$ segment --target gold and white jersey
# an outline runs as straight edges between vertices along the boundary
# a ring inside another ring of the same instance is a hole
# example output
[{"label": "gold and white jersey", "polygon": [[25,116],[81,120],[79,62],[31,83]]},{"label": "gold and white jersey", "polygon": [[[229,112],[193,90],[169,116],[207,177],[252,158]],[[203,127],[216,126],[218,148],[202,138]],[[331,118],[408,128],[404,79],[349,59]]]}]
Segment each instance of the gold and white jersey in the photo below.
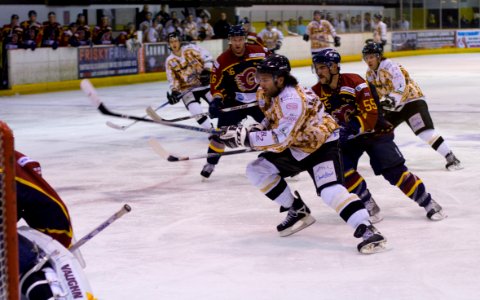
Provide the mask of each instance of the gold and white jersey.
[{"label": "gold and white jersey", "polygon": [[211,70],[213,63],[213,58],[208,51],[193,44],[189,44],[181,47],[181,55],[177,56],[172,53],[168,56],[165,63],[167,78],[170,84],[170,89],[174,91],[183,92],[192,88],[195,90],[205,89],[201,85],[199,77],[203,70],[206,69]]},{"label": "gold and white jersey", "polygon": [[272,30],[264,29],[258,34],[258,38],[259,36],[263,41],[265,47],[270,50],[275,48],[277,44],[282,44],[283,42],[283,35],[281,31],[276,28],[272,28]]},{"label": "gold and white jersey", "polygon": [[386,41],[387,39],[387,26],[384,22],[380,21],[380,22],[374,24],[373,27],[373,39],[375,43],[382,43],[382,41]]},{"label": "gold and white jersey", "polygon": [[385,59],[380,62],[378,69],[375,71],[368,69],[366,75],[367,81],[375,86],[380,99],[385,96],[388,95],[394,99],[396,108],[399,108],[405,104],[412,101],[422,99],[424,100],[424,94],[418,85],[410,76],[404,67],[396,63],[389,59]]},{"label": "gold and white jersey", "polygon": [[[261,122],[268,130],[253,132],[249,133],[250,143],[251,147],[257,150],[276,152],[281,152],[288,148],[291,150],[293,156],[299,161],[321,147],[331,136],[333,131],[339,127],[335,121],[331,116],[324,112],[324,107],[318,96],[311,90],[298,85],[285,87],[281,93],[275,98],[271,98],[266,96],[260,87],[257,92],[257,97],[260,109],[265,113],[265,119]],[[333,135],[330,140],[334,140]]]},{"label": "gold and white jersey", "polygon": [[332,43],[329,40],[329,36],[336,37],[336,32],[333,26],[329,21],[325,20],[320,20],[319,22],[312,20],[307,26],[306,32],[309,36],[311,44],[311,52],[317,52],[323,49],[332,47]]}]

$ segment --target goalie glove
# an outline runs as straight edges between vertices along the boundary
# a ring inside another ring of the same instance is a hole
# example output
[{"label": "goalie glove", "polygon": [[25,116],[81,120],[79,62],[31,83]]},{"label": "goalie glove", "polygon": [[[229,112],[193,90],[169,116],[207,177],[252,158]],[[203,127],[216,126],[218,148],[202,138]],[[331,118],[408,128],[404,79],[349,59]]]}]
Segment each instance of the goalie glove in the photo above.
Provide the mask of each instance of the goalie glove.
[{"label": "goalie glove", "polygon": [[199,77],[200,82],[202,86],[206,86],[209,85],[210,81],[210,76],[211,72],[209,70],[205,69],[201,72],[201,73]]},{"label": "goalie glove", "polygon": [[241,124],[237,126],[233,125],[224,127],[222,127],[222,133],[219,138],[226,146],[230,148],[245,147],[250,147],[249,138],[249,132],[247,128],[246,128]]},{"label": "goalie glove", "polygon": [[334,39],[334,46],[336,47],[340,47],[341,45],[341,38],[339,36],[335,36]]},{"label": "goalie glove", "polygon": [[307,42],[309,41],[309,35],[308,34],[304,34],[303,36],[303,40]]},{"label": "goalie glove", "polygon": [[172,91],[172,93],[167,92],[167,97],[169,104],[173,105],[174,104],[178,103],[181,99],[181,93],[177,91]]}]

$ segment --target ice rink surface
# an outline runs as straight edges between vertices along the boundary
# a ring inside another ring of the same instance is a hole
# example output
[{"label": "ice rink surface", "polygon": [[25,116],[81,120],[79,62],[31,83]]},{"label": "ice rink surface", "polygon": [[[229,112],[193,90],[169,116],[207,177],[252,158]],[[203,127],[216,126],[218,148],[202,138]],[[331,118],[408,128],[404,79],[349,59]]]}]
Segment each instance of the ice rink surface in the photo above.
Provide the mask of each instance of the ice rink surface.
[{"label": "ice rink surface", "polygon": [[[169,151],[180,154],[200,154],[206,152],[208,142],[205,134],[139,122],[124,132],[105,126],[107,120],[123,126],[131,121],[101,115],[80,90],[74,91],[0,98],[0,116],[14,131],[18,150],[41,162],[44,176],[59,193],[69,208],[77,238],[82,237],[127,202],[134,209],[81,248],[87,264],[86,273],[98,299],[196,299],[242,299],[275,300],[294,299],[480,299],[478,280],[480,276],[480,54],[456,54],[397,58],[393,59],[403,64],[424,91],[436,127],[465,166],[465,170],[449,172],[444,169],[445,160],[413,134],[405,124],[396,129],[396,141],[407,160],[407,167],[423,180],[434,199],[442,205],[449,218],[440,222],[428,221],[424,211],[382,178],[373,176],[366,157],[362,158],[359,169],[386,218],[376,227],[387,237],[389,251],[371,256],[357,253],[353,230],[316,196],[313,185],[307,173],[288,183],[300,192],[318,222],[291,237],[279,238],[275,228],[286,216],[278,213],[278,207],[251,185],[244,175],[246,164],[256,157],[256,153],[224,157],[208,182],[202,182],[199,173],[205,161],[169,162],[159,157],[146,143],[151,136],[157,138]],[[147,105],[157,106],[166,100],[167,82],[158,82],[98,89],[100,97],[114,111],[144,116]],[[292,71],[304,86],[311,86],[317,81],[308,66]],[[182,103],[159,110],[161,116],[174,117],[188,114]],[[342,64],[342,72],[365,74],[366,66],[363,62]]]}]

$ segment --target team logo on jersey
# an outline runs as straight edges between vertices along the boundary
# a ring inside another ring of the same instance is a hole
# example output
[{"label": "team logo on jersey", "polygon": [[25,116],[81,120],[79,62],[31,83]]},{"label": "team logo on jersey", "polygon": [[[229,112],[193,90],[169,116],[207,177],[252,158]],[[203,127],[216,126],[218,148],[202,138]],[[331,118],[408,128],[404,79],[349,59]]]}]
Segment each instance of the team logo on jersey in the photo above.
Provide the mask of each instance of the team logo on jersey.
[{"label": "team logo on jersey", "polygon": [[352,115],[355,111],[354,107],[351,106],[347,104],[343,104],[345,105],[342,105],[338,108],[333,111],[332,114],[336,121],[342,124],[347,122],[349,119],[350,115]]},{"label": "team logo on jersey", "polygon": [[247,91],[251,91],[257,87],[257,83],[255,81],[256,68],[254,67],[250,67],[246,69],[242,73],[238,74],[234,77],[236,83],[239,90],[243,92]]}]

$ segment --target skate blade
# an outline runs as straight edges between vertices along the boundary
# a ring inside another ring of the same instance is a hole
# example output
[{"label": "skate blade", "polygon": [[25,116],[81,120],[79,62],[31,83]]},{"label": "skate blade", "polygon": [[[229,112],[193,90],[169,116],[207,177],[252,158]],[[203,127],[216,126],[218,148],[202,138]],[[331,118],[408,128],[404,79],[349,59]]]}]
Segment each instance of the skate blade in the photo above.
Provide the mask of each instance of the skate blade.
[{"label": "skate blade", "polygon": [[372,254],[386,251],[387,249],[385,245],[386,244],[386,240],[382,240],[382,241],[371,243],[364,246],[360,249],[360,253],[365,254]]},{"label": "skate blade", "polygon": [[291,227],[279,232],[279,234],[282,238],[283,237],[289,236],[315,223],[316,219],[314,218],[310,215],[308,215],[299,221]]},{"label": "skate blade", "polygon": [[374,224],[381,222],[384,218],[383,216],[378,213],[376,215],[370,216],[370,221],[373,225]]},{"label": "skate blade", "polygon": [[464,169],[463,165],[459,164],[455,165],[452,165],[447,168],[448,171],[453,171],[460,170]]},{"label": "skate blade", "polygon": [[430,217],[429,219],[433,221],[440,221],[448,217],[449,216],[442,211],[444,210],[440,210],[440,211],[436,213],[431,216]]}]

